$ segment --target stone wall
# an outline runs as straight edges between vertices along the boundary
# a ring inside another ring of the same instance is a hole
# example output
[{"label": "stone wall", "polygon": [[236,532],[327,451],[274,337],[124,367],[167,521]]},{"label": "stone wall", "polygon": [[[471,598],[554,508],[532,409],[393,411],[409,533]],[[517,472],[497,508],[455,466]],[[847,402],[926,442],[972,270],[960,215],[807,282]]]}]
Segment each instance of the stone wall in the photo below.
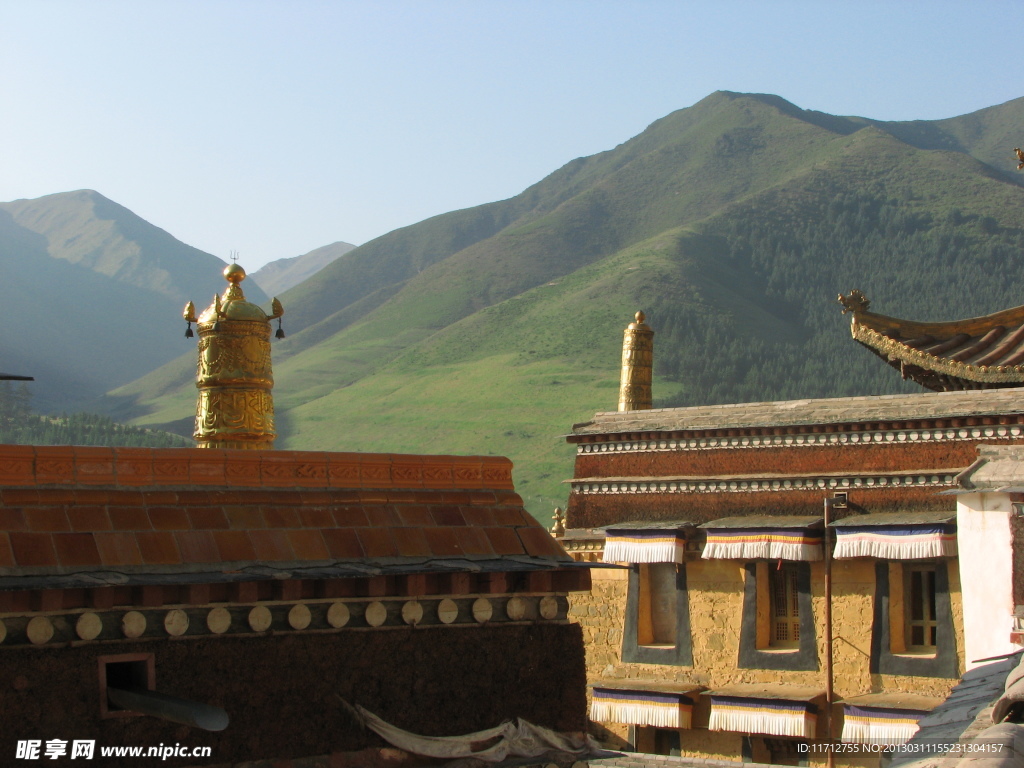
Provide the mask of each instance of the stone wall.
[{"label": "stone wall", "polygon": [[[428,735],[460,735],[496,726],[505,719],[522,718],[555,730],[578,731],[585,729],[584,673],[579,626],[563,625],[452,628],[419,628],[263,637],[258,636],[81,645],[76,647],[4,649],[0,658],[0,762],[12,764],[18,739],[97,740],[97,753],[90,766],[125,765],[125,759],[100,760],[99,746],[175,744],[213,747],[209,760],[168,760],[165,765],[222,765],[274,756],[279,759],[388,746],[356,721],[344,702],[361,705],[400,728]],[[211,733],[147,716],[101,719],[98,659],[103,654],[153,653],[155,657],[156,691],[226,709],[231,719],[227,730]]]}]

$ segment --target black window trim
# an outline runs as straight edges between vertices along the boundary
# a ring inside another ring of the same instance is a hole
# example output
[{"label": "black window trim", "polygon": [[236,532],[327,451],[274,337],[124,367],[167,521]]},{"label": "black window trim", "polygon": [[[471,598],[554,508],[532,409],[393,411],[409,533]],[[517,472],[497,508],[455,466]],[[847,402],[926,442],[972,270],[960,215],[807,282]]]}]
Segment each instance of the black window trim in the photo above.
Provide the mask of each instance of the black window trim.
[{"label": "black window trim", "polygon": [[677,564],[676,587],[676,644],[673,648],[645,646],[637,644],[640,594],[640,564],[630,564],[629,572],[621,660],[628,663],[641,663],[689,667],[693,667],[692,647],[685,564]]}]

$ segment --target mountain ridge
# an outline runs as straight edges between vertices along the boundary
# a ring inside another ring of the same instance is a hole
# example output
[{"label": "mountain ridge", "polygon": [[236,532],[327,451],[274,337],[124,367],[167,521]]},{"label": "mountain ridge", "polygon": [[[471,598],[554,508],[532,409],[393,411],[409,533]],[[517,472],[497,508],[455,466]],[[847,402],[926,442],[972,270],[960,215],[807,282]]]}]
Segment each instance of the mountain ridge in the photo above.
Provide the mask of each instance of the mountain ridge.
[{"label": "mountain ridge", "polygon": [[[187,300],[201,301],[222,288],[218,277],[224,261],[185,244],[120,205],[91,190],[78,190],[0,204],[0,257],[5,266],[5,279],[0,286],[0,299],[5,303],[7,333],[0,342],[0,352],[8,368],[36,377],[35,400],[39,408],[48,412],[89,407],[110,388],[133,380],[180,354],[181,310]],[[250,294],[257,303],[269,301],[256,285]]]},{"label": "mountain ridge", "polygon": [[248,275],[249,279],[259,285],[266,295],[271,296],[285,291],[303,282],[332,262],[354,249],[357,246],[341,241],[337,241],[298,256],[282,258],[269,262]]},{"label": "mountain ridge", "polygon": [[[289,338],[274,347],[280,447],[315,449],[501,453],[516,461],[517,486],[537,516],[564,502],[563,479],[571,475],[571,454],[556,439],[571,423],[615,405],[622,328],[640,308],[655,329],[656,404],[664,406],[908,391],[871,359],[857,359],[834,297],[839,290],[863,287],[879,311],[923,318],[990,312],[1016,300],[1009,286],[1024,278],[1024,197],[1008,148],[1004,159],[994,154],[1007,125],[1024,120],[1024,100],[1015,100],[976,114],[906,126],[803,110],[778,97],[720,92],[662,118],[611,150],[571,161],[512,198],[438,216],[369,241],[281,296],[289,313]],[[148,426],[187,420],[195,403],[188,355],[111,394],[108,402],[117,415]]]}]

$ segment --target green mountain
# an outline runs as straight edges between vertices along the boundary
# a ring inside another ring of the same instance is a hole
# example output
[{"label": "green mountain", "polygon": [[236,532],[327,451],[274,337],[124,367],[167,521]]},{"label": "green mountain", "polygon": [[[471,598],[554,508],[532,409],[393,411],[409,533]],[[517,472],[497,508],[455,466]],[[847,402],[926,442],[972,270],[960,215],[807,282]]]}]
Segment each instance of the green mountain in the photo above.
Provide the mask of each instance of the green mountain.
[{"label": "green mountain", "polygon": [[[1024,190],[1014,168],[1012,129],[1024,123],[1024,99],[950,120],[890,123],[805,111],[775,96],[719,93],[666,117],[613,150],[573,161],[514,198],[436,217],[368,242],[283,295],[289,338],[275,348],[276,397],[283,448],[498,453],[514,458],[517,486],[536,516],[545,517],[567,496],[561,481],[571,475],[572,453],[559,438],[573,422],[615,406],[622,329],[641,308],[655,331],[656,406],[910,391],[884,365],[852,343],[835,296],[860,287],[880,312],[927,320],[981,314],[1022,303],[1016,288],[1024,277]],[[194,404],[191,354],[111,393],[110,411],[143,426],[187,423]]]},{"label": "green mountain", "polygon": [[[85,407],[109,389],[133,380],[180,355],[185,349],[181,311],[187,300],[206,303],[224,282],[219,276],[223,261],[187,245],[94,191],[83,190],[0,204],[0,262],[4,267],[0,298],[3,303],[5,332],[0,337],[1,370],[35,376],[33,391],[39,408],[48,412]],[[257,286],[253,286],[254,301],[268,301]]]}]

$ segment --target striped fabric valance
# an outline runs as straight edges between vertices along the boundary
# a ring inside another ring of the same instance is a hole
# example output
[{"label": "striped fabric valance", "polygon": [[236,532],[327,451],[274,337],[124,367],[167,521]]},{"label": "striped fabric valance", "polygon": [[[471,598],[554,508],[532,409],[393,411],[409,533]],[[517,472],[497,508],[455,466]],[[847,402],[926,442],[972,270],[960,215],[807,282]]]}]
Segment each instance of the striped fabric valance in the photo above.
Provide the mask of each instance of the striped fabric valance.
[{"label": "striped fabric valance", "polygon": [[706,542],[702,555],[703,559],[738,559],[742,560],[763,559],[801,561],[817,561],[823,558],[822,539],[820,533],[798,528],[708,528]]},{"label": "striped fabric valance", "polygon": [[850,526],[836,527],[836,543],[833,556],[837,559],[864,557],[895,560],[906,560],[957,556],[956,528],[954,524],[941,524],[931,523],[894,526]]},{"label": "striped fabric valance", "polygon": [[920,711],[864,707],[844,704],[844,720],[841,741],[846,742],[881,744],[901,744],[909,740],[918,731],[918,720],[928,713]]},{"label": "striped fabric valance", "polygon": [[606,562],[650,563],[683,563],[685,547],[685,538],[683,533],[677,529],[607,529],[603,559]]},{"label": "striped fabric valance", "polygon": [[814,738],[817,718],[810,703],[797,701],[711,695],[709,730],[809,738]]},{"label": "striped fabric valance", "polygon": [[611,722],[638,725],[646,725],[671,728],[690,728],[692,721],[692,701],[682,694],[645,691],[636,691],[595,687],[592,691],[592,699],[590,719],[596,722]]}]

